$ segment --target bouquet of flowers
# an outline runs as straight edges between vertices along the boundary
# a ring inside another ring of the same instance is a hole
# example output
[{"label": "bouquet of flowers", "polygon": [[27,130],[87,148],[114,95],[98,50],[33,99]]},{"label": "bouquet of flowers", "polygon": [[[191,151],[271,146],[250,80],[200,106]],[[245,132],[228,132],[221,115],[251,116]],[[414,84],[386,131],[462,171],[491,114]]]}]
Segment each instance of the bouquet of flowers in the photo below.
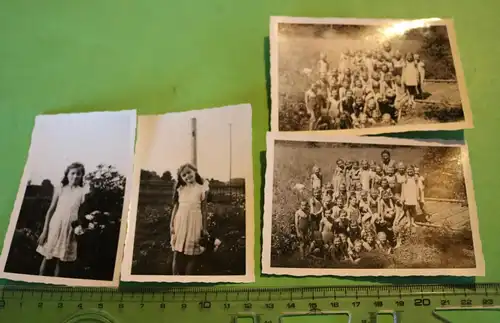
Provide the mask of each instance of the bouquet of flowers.
[{"label": "bouquet of flowers", "polygon": [[74,232],[76,236],[81,236],[89,232],[94,231],[98,233],[102,233],[108,225],[112,225],[114,221],[110,220],[110,212],[103,212],[96,210],[87,214],[82,218],[72,222],[72,227]]},{"label": "bouquet of flowers", "polygon": [[213,252],[217,252],[217,251],[222,243],[222,241],[208,234],[209,235],[203,235],[200,241],[200,246],[202,253],[206,252],[210,253]]}]

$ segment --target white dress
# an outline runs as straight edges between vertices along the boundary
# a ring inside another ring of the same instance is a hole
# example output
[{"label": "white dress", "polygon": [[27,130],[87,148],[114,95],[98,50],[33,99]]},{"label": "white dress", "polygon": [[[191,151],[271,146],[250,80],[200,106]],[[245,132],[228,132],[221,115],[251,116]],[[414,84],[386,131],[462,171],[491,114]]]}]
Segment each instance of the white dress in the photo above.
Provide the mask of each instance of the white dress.
[{"label": "white dress", "polygon": [[201,207],[202,201],[204,200],[206,188],[203,185],[197,184],[182,186],[178,189],[178,207],[174,221],[174,234],[171,238],[171,244],[173,251],[181,252],[187,255],[198,255],[202,253],[199,243],[200,242],[203,226]]},{"label": "white dress", "polygon": [[83,187],[76,187],[65,186],[58,188],[59,196],[55,211],[49,223],[47,240],[44,244],[37,247],[37,252],[47,259],[57,258],[62,261],[67,262],[75,261],[77,257],[77,241],[72,226],[72,222],[78,220],[78,215],[79,209],[83,202],[88,189]]}]

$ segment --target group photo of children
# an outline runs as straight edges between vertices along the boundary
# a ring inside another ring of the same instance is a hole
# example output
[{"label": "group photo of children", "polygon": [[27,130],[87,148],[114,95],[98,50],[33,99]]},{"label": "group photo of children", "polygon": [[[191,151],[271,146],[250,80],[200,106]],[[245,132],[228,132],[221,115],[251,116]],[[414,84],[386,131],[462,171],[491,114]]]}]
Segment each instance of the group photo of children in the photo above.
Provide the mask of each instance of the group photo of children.
[{"label": "group photo of children", "polygon": [[386,150],[381,152],[382,162],[364,160],[349,160],[337,159],[333,177],[328,181],[323,176],[320,168],[314,165],[310,177],[310,189],[313,195],[308,201],[300,201],[294,219],[295,232],[298,239],[301,257],[311,254],[332,259],[338,262],[359,262],[363,251],[377,250],[384,253],[391,253],[400,246],[402,241],[399,232],[416,225],[417,208],[424,213],[424,177],[420,175],[419,167],[415,165],[406,165],[402,162],[396,162],[390,158],[390,152]]},{"label": "group photo of children", "polygon": [[468,266],[473,247],[470,224],[470,217],[462,165],[460,149],[453,147],[430,147],[386,146],[288,141],[277,141],[274,150],[274,166],[270,256],[272,267],[299,268],[442,268]]},{"label": "group photo of children", "polygon": [[406,110],[415,108],[415,98],[424,98],[425,64],[418,53],[402,52],[398,49],[394,50],[390,42],[386,40],[380,50],[346,50],[341,53],[338,65],[333,65],[324,51],[320,53],[319,59],[313,69],[308,69],[304,71],[311,79],[312,85],[305,91],[304,100],[309,118],[309,130],[320,130],[362,128],[379,125],[389,126],[396,124]]},{"label": "group photo of children", "polygon": [[279,130],[323,130],[356,129],[457,121],[464,118],[451,48],[445,25],[407,31],[405,35],[394,37],[384,37],[383,32],[375,26],[356,25],[280,24],[278,37],[279,77]]}]

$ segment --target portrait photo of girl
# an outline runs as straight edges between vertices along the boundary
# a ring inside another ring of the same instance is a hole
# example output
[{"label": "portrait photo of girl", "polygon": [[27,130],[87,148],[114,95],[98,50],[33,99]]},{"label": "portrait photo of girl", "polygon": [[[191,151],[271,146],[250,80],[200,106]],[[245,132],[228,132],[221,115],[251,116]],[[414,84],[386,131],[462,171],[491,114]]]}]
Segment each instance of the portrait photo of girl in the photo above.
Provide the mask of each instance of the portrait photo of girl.
[{"label": "portrait photo of girl", "polygon": [[247,104],[151,116],[139,116],[138,123],[134,180],[134,191],[131,205],[129,227],[126,240],[121,280],[126,281],[149,282],[253,282],[254,278],[253,182],[251,120],[251,107]]},{"label": "portrait photo of girl", "polygon": [[119,276],[126,221],[129,188],[133,165],[133,154],[136,120],[135,110],[128,111],[41,115],[36,118],[28,157],[0,258],[1,277],[13,280],[75,286],[91,286],[118,287]]},{"label": "portrait photo of girl", "polygon": [[179,167],[177,174],[177,181],[174,194],[174,206],[171,217],[170,224],[171,243],[173,252],[172,271],[174,275],[192,275],[195,271],[196,262],[197,256],[201,255],[203,251],[200,243],[203,237],[208,236],[207,225],[206,202],[206,194],[208,191],[204,181],[198,173],[196,167],[188,163]]},{"label": "portrait photo of girl", "polygon": [[73,263],[77,257],[77,242],[76,235],[72,226],[73,221],[78,221],[79,210],[85,200],[86,190],[83,179],[85,172],[83,164],[75,162],[67,167],[60,185],[54,192],[44,223],[42,232],[38,240],[37,252],[44,257],[40,266],[40,275],[42,276],[46,274],[48,262],[55,260],[54,267],[53,276],[60,276],[62,266],[67,263]]}]

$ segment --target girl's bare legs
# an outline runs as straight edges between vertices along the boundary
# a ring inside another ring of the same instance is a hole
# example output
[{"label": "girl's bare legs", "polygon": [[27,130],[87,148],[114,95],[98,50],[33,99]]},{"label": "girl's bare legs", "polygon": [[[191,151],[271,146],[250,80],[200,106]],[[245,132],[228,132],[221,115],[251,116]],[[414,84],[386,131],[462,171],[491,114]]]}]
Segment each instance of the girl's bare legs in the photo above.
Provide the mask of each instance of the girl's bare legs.
[{"label": "girl's bare legs", "polygon": [[304,242],[302,241],[300,242],[299,243],[299,247],[300,259],[304,259],[305,254],[304,251]]},{"label": "girl's bare legs", "polygon": [[408,213],[410,222],[410,226],[412,227],[416,227],[419,226],[415,223],[416,213],[416,206],[412,205],[408,207]]},{"label": "girl's bare legs", "polygon": [[173,255],[172,266],[172,274],[175,275],[181,275],[181,271],[182,261],[180,258],[183,256],[179,253],[180,252],[174,251]]},{"label": "girl's bare legs", "polygon": [[40,276],[44,276],[45,274],[47,264],[48,260],[45,258],[43,258],[43,259],[40,266],[39,270],[39,274]]},{"label": "girl's bare legs", "polygon": [[60,265],[61,267],[60,261],[58,258],[55,262],[54,276],[57,277],[61,276],[60,275]]},{"label": "girl's bare legs", "polygon": [[309,130],[311,131],[315,129],[316,121],[316,119],[314,115],[314,112],[312,112],[310,117],[309,124]]},{"label": "girl's bare legs", "polygon": [[186,269],[185,272],[186,275],[194,275],[196,270],[197,261],[196,261],[198,256],[187,256],[187,263],[185,269]]}]

